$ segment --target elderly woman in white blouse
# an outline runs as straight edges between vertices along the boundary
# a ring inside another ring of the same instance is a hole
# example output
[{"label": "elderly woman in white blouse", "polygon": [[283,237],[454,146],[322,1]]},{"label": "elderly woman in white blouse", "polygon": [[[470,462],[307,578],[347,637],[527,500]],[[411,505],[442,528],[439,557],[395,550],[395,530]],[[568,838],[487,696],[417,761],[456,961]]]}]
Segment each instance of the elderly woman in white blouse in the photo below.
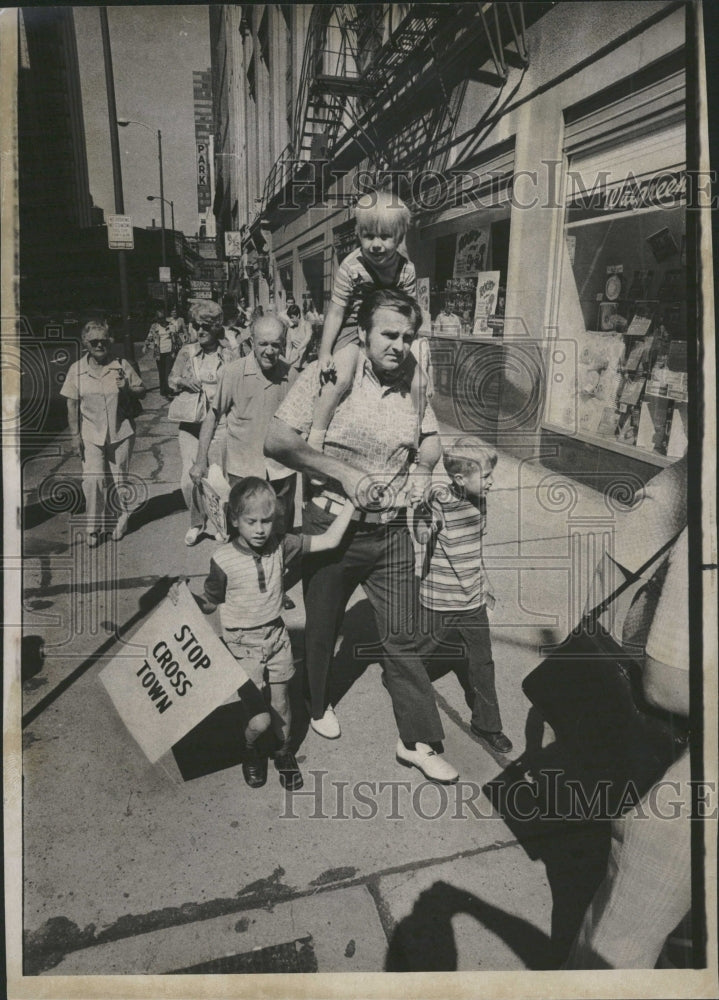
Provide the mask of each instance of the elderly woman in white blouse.
[{"label": "elderly woman in white blouse", "polygon": [[139,376],[126,360],[115,358],[111,352],[112,341],[105,321],[91,320],[82,329],[82,341],[86,353],[69,368],[61,393],[67,400],[68,422],[74,448],[81,457],[87,520],[87,542],[90,547],[98,546],[108,518],[107,501],[104,491],[105,476],[108,468],[114,480],[115,512],[118,516],[112,536],[113,541],[118,541],[126,534],[130,513],[127,504],[132,491],[128,489],[129,466],[135,438],[135,423],[136,401],[143,398],[146,390]]}]

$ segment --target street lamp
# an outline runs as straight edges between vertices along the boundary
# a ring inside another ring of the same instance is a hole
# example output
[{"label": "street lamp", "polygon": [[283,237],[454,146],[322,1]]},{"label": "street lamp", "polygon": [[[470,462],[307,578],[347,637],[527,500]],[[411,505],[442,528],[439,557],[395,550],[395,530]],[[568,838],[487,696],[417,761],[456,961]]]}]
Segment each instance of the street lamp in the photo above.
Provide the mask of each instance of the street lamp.
[{"label": "street lamp", "polygon": [[165,199],[160,196],[147,196],[147,200],[150,201],[160,200],[170,205],[171,211],[171,225],[173,234],[175,230],[174,209],[174,201]]},{"label": "street lamp", "polygon": [[[162,264],[164,268],[167,264],[166,257],[165,216],[164,182],[162,152],[162,141],[161,130],[157,128],[159,170],[161,210],[161,242]],[[151,127],[141,121],[117,118],[117,124],[122,127],[126,127],[132,124],[138,125],[152,132],[154,131]]]}]

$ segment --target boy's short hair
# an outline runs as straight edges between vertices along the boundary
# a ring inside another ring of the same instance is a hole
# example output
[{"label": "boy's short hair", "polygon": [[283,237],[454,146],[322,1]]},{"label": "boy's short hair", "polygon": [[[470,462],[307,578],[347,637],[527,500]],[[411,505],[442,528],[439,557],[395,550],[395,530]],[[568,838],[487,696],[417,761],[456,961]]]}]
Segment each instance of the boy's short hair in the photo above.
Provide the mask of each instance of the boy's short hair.
[{"label": "boy's short hair", "polygon": [[404,237],[409,227],[411,216],[407,206],[395,193],[382,191],[364,193],[359,199],[355,208],[354,213],[356,224],[356,231],[358,235],[376,227],[391,232],[398,242]]},{"label": "boy's short hair", "polygon": [[266,498],[272,503],[273,509],[276,509],[277,499],[275,491],[268,481],[255,476],[249,476],[233,486],[230,492],[228,501],[229,513],[235,518],[239,517],[252,499],[257,498]]},{"label": "boy's short hair", "polygon": [[445,450],[443,458],[445,467],[448,474],[453,477],[459,474],[466,475],[470,474],[477,469],[492,469],[496,466],[498,458],[496,451],[476,438],[469,436],[457,440]]}]

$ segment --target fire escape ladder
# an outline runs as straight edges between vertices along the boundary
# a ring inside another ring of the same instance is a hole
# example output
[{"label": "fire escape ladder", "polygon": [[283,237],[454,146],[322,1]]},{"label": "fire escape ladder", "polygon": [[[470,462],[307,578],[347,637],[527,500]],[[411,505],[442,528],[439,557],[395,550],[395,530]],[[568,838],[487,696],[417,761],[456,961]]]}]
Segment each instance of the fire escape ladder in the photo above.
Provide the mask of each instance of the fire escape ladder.
[{"label": "fire escape ladder", "polygon": [[336,159],[339,165],[357,162],[355,145],[373,165],[383,168],[413,169],[424,163],[442,169],[456,143],[482,136],[455,135],[462,97],[470,80],[489,85],[498,92],[486,114],[495,106],[512,68],[527,69],[529,56],[526,39],[526,17],[532,23],[554,4],[537,2],[525,11],[523,2],[483,2],[472,4],[414,3],[388,38],[384,37],[386,4],[315,4],[310,16],[293,122],[292,140],[268,175],[263,196],[263,210],[292,178],[295,182],[294,193],[301,196],[304,183],[308,197],[322,180],[316,163]]},{"label": "fire escape ladder", "polygon": [[477,6],[485,37],[495,72],[475,68],[472,78],[477,81],[501,88],[507,80],[510,66],[524,70],[529,64],[529,57],[526,39],[524,4],[520,2],[508,2],[478,3]]}]

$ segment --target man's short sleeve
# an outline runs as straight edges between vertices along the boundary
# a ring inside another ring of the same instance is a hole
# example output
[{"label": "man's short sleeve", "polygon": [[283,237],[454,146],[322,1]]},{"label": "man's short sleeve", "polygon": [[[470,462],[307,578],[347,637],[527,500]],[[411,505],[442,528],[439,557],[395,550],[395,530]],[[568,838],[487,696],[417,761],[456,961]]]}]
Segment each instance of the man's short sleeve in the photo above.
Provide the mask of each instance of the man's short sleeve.
[{"label": "man's short sleeve", "polygon": [[332,290],[331,301],[345,310],[350,302],[353,288],[352,278],[349,269],[343,260],[339,267],[334,280]]},{"label": "man's short sleeve", "polygon": [[60,393],[63,397],[76,400],[80,398],[79,385],[79,367],[77,362],[74,362],[69,368],[61,389]]},{"label": "man's short sleeve", "polygon": [[318,392],[318,365],[315,361],[301,373],[289,390],[287,394],[274,416],[302,434],[308,434],[312,424],[314,407]]},{"label": "man's short sleeve", "polygon": [[424,413],[420,431],[420,437],[425,437],[430,435],[439,433],[439,429],[435,414],[430,404],[427,402]]},{"label": "man's short sleeve", "polygon": [[226,415],[230,410],[233,404],[233,388],[236,370],[234,361],[229,364],[221,368],[218,381],[218,385],[214,400],[212,404],[213,409],[218,416]]}]

